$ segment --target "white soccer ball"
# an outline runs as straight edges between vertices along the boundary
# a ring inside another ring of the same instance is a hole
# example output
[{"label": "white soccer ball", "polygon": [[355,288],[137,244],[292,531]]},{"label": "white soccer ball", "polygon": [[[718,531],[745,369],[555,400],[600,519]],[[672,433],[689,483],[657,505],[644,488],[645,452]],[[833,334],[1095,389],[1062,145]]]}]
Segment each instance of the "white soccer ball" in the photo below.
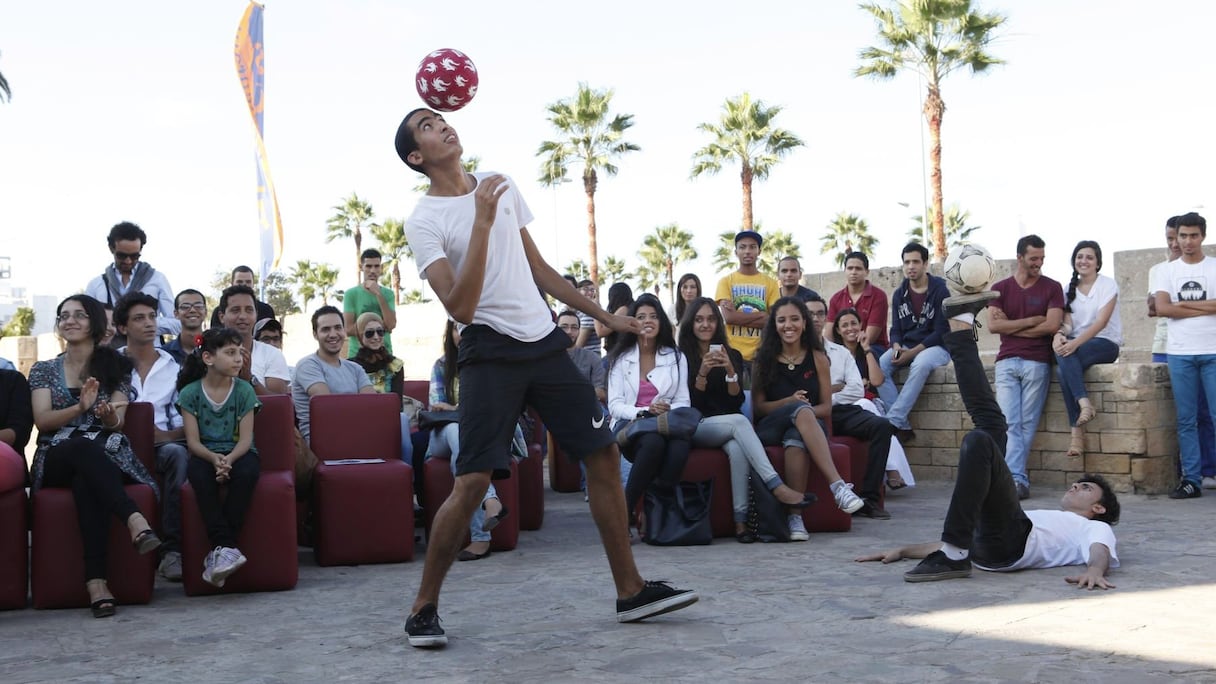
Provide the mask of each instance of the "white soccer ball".
[{"label": "white soccer ball", "polygon": [[952,249],[944,262],[943,276],[952,290],[968,294],[978,293],[989,289],[993,279],[995,266],[994,261],[989,252],[979,244],[965,244]]}]

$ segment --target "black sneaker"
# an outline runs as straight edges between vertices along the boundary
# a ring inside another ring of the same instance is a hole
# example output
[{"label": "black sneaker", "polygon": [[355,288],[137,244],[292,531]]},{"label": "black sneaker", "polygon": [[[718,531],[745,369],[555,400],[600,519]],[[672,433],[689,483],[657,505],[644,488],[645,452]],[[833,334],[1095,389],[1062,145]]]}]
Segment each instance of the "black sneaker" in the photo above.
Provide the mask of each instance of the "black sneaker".
[{"label": "black sneaker", "polygon": [[1015,482],[1015,488],[1019,500],[1025,500],[1031,497],[1029,485],[1021,482]]},{"label": "black sneaker", "polygon": [[405,625],[405,630],[410,645],[419,648],[433,648],[446,646],[447,640],[445,632],[441,626],[436,606],[432,604],[426,604],[415,614],[409,616]]},{"label": "black sneaker", "polygon": [[988,302],[1001,296],[999,292],[989,290],[972,294],[959,294],[946,298],[943,302],[943,312],[948,319],[957,315],[967,313],[978,314],[986,308]]},{"label": "black sneaker", "polygon": [[1178,486],[1174,490],[1169,493],[1169,498],[1174,499],[1181,499],[1198,498],[1202,496],[1202,490],[1200,486],[1186,480],[1182,480]]},{"label": "black sneaker", "polygon": [[955,561],[948,558],[943,551],[939,550],[930,554],[914,568],[903,575],[906,582],[923,582],[970,577],[972,569],[972,564],[969,558]]},{"label": "black sneaker", "polygon": [[694,591],[677,589],[664,581],[646,581],[643,590],[634,596],[626,599],[618,599],[616,603],[618,622],[635,622],[684,608],[696,602],[699,597]]},{"label": "black sneaker", "polygon": [[861,516],[869,518],[886,520],[891,518],[891,514],[877,503],[866,501],[862,508],[853,513],[854,516]]}]

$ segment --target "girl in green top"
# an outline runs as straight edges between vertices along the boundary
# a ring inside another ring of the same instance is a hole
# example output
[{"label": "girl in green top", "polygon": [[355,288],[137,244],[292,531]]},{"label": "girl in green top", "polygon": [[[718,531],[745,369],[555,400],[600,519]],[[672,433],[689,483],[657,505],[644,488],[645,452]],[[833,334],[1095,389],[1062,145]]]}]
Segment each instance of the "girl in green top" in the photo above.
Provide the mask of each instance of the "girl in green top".
[{"label": "girl in green top", "polygon": [[[179,396],[178,403],[191,456],[187,476],[193,488],[213,549],[204,560],[203,580],[221,588],[227,578],[248,560],[237,547],[237,540],[260,473],[260,465],[253,437],[254,415],[261,406],[251,384],[237,378],[243,364],[241,334],[230,328],[210,329],[198,337],[194,351],[187,358],[178,379]],[[220,502],[219,485],[227,485],[227,497]]]}]

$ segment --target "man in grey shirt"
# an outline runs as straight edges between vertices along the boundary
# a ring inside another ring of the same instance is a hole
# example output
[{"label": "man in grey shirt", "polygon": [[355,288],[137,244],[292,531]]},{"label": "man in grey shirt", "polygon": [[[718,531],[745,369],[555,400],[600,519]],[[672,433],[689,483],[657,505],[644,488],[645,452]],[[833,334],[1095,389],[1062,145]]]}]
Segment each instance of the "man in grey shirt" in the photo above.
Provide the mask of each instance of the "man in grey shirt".
[{"label": "man in grey shirt", "polygon": [[[606,402],[606,380],[607,376],[603,361],[599,354],[588,349],[571,346],[567,351],[580,373],[586,376],[594,388],[597,398],[602,404]],[[577,342],[580,332],[581,323],[579,314],[568,309],[563,311],[558,315],[557,322],[558,327],[570,337],[573,342]]]},{"label": "man in grey shirt", "polygon": [[292,396],[300,431],[306,441],[310,436],[309,402],[312,396],[327,394],[377,393],[365,371],[358,364],[340,357],[347,338],[342,311],[332,306],[322,306],[312,316],[313,337],[318,341],[318,351],[301,359],[296,366],[292,386]]}]

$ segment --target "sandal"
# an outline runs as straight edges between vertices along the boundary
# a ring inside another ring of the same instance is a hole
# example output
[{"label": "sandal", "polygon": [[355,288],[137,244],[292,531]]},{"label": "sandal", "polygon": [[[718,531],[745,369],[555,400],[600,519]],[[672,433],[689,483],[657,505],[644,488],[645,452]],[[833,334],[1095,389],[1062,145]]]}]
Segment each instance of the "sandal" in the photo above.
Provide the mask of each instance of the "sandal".
[{"label": "sandal", "polygon": [[893,477],[888,476],[886,482],[889,490],[894,491],[907,487],[906,482],[902,480],[902,477],[898,473]]},{"label": "sandal", "polygon": [[150,527],[135,535],[137,536],[131,541],[133,546],[139,554],[144,555],[160,547],[162,542],[156,534]]},{"label": "sandal", "polygon": [[1076,421],[1076,426],[1079,427],[1088,423],[1094,419],[1097,414],[1092,405],[1080,406],[1080,412]]},{"label": "sandal", "polygon": [[90,604],[91,613],[94,618],[105,618],[114,616],[116,613],[116,601],[114,597],[107,597],[98,599]]},{"label": "sandal", "polygon": [[1074,435],[1071,436],[1070,445],[1066,454],[1069,458],[1083,458],[1084,454],[1084,439],[1083,435]]},{"label": "sandal", "polygon": [[501,504],[501,509],[495,516],[486,516],[482,526],[482,531],[489,532],[496,528],[501,521],[506,518],[509,512],[505,504]]}]

